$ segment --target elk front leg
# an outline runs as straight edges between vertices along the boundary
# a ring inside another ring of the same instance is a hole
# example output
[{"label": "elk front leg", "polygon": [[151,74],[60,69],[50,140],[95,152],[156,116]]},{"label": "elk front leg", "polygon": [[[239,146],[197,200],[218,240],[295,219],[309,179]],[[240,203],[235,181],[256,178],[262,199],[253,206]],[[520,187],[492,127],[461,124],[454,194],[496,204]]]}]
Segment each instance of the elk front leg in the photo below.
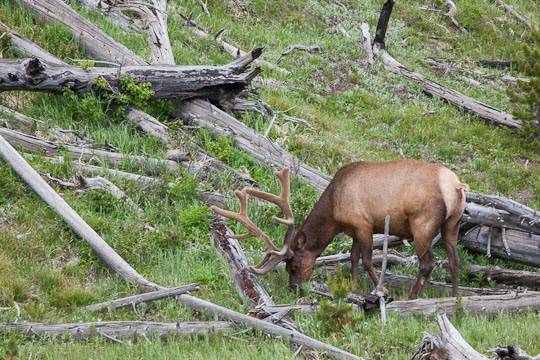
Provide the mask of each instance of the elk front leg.
[{"label": "elk front leg", "polygon": [[368,238],[368,241],[362,240],[364,238],[353,238],[353,244],[351,252],[352,273],[353,281],[356,291],[358,288],[358,268],[360,255],[362,259],[363,270],[367,272],[376,287],[379,282],[379,277],[375,271],[373,265],[372,257],[373,249],[372,237],[371,234]]}]

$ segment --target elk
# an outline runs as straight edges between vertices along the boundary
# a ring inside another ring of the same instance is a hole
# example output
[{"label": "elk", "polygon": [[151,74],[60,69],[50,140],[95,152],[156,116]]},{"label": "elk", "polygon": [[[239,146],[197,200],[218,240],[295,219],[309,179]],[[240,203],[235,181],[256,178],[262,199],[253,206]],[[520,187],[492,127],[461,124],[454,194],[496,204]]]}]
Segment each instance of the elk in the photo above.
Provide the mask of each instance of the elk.
[{"label": "elk", "polygon": [[[373,246],[373,233],[383,233],[386,214],[390,215],[389,234],[414,240],[419,266],[418,278],[411,292],[410,299],[416,299],[434,267],[432,249],[432,240],[440,232],[448,258],[453,288],[453,295],[458,296],[458,276],[459,260],[456,247],[460,220],[465,207],[465,193],[469,185],[460,182],[456,174],[442,165],[412,160],[396,160],[384,162],[353,162],[339,169],[297,232],[294,231],[294,218],[289,202],[290,184],[288,167],[274,173],[281,183],[281,192],[279,196],[251,188],[234,191],[240,202],[240,211],[236,213],[213,206],[213,211],[225,217],[238,221],[249,230],[246,234],[230,236],[239,239],[257,236],[266,244],[268,250],[259,264],[248,268],[252,273],[261,274],[269,272],[281,261],[285,261],[291,287],[295,287],[308,280],[311,276],[316,259],[338,233],[345,233],[353,239],[351,254],[352,280],[356,290],[358,285],[358,265],[361,257],[363,267],[376,286],[380,281],[374,269],[372,260]],[[274,217],[275,221],[287,225],[287,229],[281,250],[277,248],[269,237],[250,220],[247,213],[249,195],[268,201],[281,208],[285,218]]]}]

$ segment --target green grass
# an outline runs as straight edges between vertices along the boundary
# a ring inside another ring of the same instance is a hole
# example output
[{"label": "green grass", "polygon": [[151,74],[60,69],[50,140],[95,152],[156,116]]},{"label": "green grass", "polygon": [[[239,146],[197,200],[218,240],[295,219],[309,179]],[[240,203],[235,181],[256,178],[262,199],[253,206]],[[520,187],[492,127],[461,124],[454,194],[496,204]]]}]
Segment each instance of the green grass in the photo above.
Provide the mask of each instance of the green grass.
[{"label": "green grass", "polygon": [[[443,163],[457,173],[475,192],[504,195],[539,210],[540,206],[540,154],[513,131],[490,125],[437,99],[426,97],[419,86],[389,72],[379,63],[370,70],[359,42],[361,22],[369,22],[372,35],[383,1],[340,1],[348,10],[331,1],[248,0],[248,14],[235,12],[234,1],[208,0],[210,16],[203,14],[198,0],[170,1],[170,36],[177,64],[225,64],[233,61],[215,42],[196,38],[176,13],[193,14],[205,28],[227,28],[226,40],[245,50],[264,46],[263,58],[273,63],[292,44],[321,46],[323,51],[312,53],[293,51],[278,64],[291,72],[289,76],[263,67],[262,76],[293,87],[294,91],[260,87],[261,98],[276,111],[307,120],[309,125],[290,123],[278,115],[269,137],[312,166],[330,174],[349,161],[410,158]],[[181,321],[214,320],[209,314],[191,312],[171,299],[132,309],[83,313],[78,306],[131,295],[138,291],[109,270],[84,243],[4,163],[0,161],[0,321],[63,322],[129,320]],[[232,197],[226,207],[238,208],[232,191],[239,187],[229,173],[211,177],[211,184],[202,184],[183,170],[154,176],[175,186],[143,186],[131,181],[111,179],[140,207],[143,213],[101,191],[82,194],[56,187],[64,198],[120,255],[149,280],[168,287],[197,282],[202,286],[197,296],[244,313],[251,304],[236,293],[226,261],[217,257],[208,229],[213,215],[202,200],[202,191],[217,190]],[[464,74],[482,83],[478,89],[453,74],[442,76],[423,61],[429,57],[442,58],[465,69],[477,70],[476,60],[514,60],[528,36],[527,28],[494,3],[477,0],[458,3],[456,18],[471,34],[459,34],[444,15],[446,8],[442,0],[396,3],[387,35],[387,51],[408,68],[495,107],[511,112],[505,84],[498,79],[506,71],[479,69],[486,75]],[[99,338],[81,342],[23,335],[0,337],[0,358],[7,357],[15,342],[19,358],[66,359],[184,358],[197,359],[293,358],[288,343],[240,329],[235,334],[180,337],[164,343],[155,339],[118,344]],[[76,129],[95,141],[99,149],[106,141],[119,147],[120,153],[161,157],[168,149],[164,144],[138,133],[104,98],[92,93],[78,99],[70,94],[1,93],[0,102],[46,123],[39,135],[49,138],[48,128]],[[435,320],[411,316],[401,319],[391,315],[384,327],[376,314],[353,313],[351,322],[338,333],[330,332],[317,317],[294,313],[297,327],[308,335],[370,359],[410,359],[425,333],[439,332]],[[540,322],[536,313],[525,313],[518,316],[463,316],[450,319],[468,342],[480,352],[499,344],[517,344],[532,355],[540,352]],[[191,140],[218,158],[255,178],[262,189],[276,192],[280,188],[271,171],[234,147],[233,139],[219,138],[203,130],[185,129],[159,105],[149,110],[171,127],[173,146],[189,149]],[[73,37],[59,25],[49,25],[6,0],[0,0],[0,20],[65,61],[86,58]],[[288,278],[284,268],[259,277],[276,303],[305,303],[319,298],[310,292],[302,296],[287,290]],[[104,16],[82,11],[90,20],[145,59],[149,55],[148,39],[144,33],[129,33],[109,23]],[[298,179],[293,179],[291,200],[298,224],[309,212],[319,194]],[[69,164],[53,165],[39,155],[27,159],[38,172],[72,182],[77,171]],[[285,230],[271,223],[276,207],[266,206],[250,208],[250,215],[272,238],[281,239]],[[472,254],[460,248],[461,263],[523,268],[504,261]],[[537,1],[506,1],[533,23],[540,11]],[[253,262],[259,261],[264,247],[258,239],[243,240],[245,251]],[[270,119],[248,113],[241,120],[261,133],[266,130]],[[325,254],[350,249],[350,240],[334,241]],[[478,285],[485,279],[471,277],[462,270],[460,277],[463,284]],[[13,57],[4,39],[0,43],[1,57]],[[144,169],[125,163],[117,169],[144,173]],[[397,267],[391,271],[416,275],[417,268]],[[447,271],[435,270],[432,278],[442,280],[448,277]],[[364,274],[360,288],[371,291],[371,283]],[[390,289],[392,296],[399,299],[409,296]],[[436,257],[445,258],[444,250],[437,245]],[[314,276],[324,282],[326,274],[319,270]],[[242,225],[230,223],[232,230],[242,232]],[[425,291],[424,297],[438,297],[440,293]],[[63,154],[68,161],[75,156]]]}]

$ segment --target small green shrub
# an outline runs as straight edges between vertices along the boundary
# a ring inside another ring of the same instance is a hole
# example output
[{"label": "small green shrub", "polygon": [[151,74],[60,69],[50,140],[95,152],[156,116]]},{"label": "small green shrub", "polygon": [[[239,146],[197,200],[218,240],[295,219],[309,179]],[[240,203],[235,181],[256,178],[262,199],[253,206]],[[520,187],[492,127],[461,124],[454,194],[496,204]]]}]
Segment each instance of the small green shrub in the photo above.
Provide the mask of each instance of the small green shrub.
[{"label": "small green shrub", "polygon": [[519,71],[527,77],[529,81],[518,81],[516,86],[508,90],[509,97],[514,106],[513,114],[523,121],[524,125],[520,133],[528,140],[535,149],[540,149],[540,51],[540,31],[531,31],[530,44],[524,43],[522,53],[518,56]]},{"label": "small green shrub", "polygon": [[347,303],[347,297],[352,288],[352,283],[350,278],[346,277],[343,273],[342,267],[339,264],[336,268],[336,273],[334,277],[329,276],[327,282],[328,287],[333,296],[333,300],[331,301],[324,299],[320,302],[320,307],[316,313],[316,317],[321,326],[322,329],[330,333],[340,333],[345,325],[354,325],[354,320],[352,316],[353,306]]}]

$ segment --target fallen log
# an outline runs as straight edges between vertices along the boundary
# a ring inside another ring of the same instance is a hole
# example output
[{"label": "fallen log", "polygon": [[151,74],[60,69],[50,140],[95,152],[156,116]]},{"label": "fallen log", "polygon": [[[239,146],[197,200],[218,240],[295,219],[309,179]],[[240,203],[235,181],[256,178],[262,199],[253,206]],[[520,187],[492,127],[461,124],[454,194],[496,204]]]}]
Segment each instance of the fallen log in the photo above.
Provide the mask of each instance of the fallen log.
[{"label": "fallen log", "polygon": [[216,250],[221,257],[227,260],[236,289],[242,298],[247,298],[251,300],[252,306],[259,305],[270,306],[275,304],[260,282],[255,274],[248,271],[249,264],[244,254],[244,252],[237,239],[229,238],[233,233],[226,225],[220,216],[214,217],[213,225],[210,230],[213,238]]},{"label": "fallen log", "polygon": [[284,339],[289,341],[293,344],[304,346],[308,348],[323,351],[327,353],[332,357],[347,360],[351,359],[360,360],[361,358],[338,348],[311,338],[297,331],[293,330],[285,329],[277,325],[254,318],[231,310],[198,298],[188,295],[181,295],[177,297],[181,304],[193,310],[209,312],[216,316],[220,317],[239,325],[246,325],[270,335]]},{"label": "fallen log", "polygon": [[57,212],[79,237],[85,240],[94,251],[98,257],[102,260],[123,279],[130,280],[136,283],[145,292],[163,289],[163,287],[147,280],[133,268],[119,255],[66,203],[64,199],[55,192],[27,162],[17,152],[0,134],[0,157],[13,168],[13,169],[47,204]]},{"label": "fallen log", "polygon": [[331,177],[307,165],[279,146],[268,139],[226,113],[217,108],[210,103],[199,99],[181,102],[176,109],[183,120],[189,123],[194,123],[214,133],[226,136],[234,136],[236,146],[245,151],[262,163],[270,166],[276,169],[281,169],[286,166],[290,167],[293,174],[302,178],[309,184],[322,192],[326,187],[330,181]]},{"label": "fallen log", "polygon": [[499,284],[511,285],[534,288],[540,288],[540,273],[536,272],[521,270],[502,269],[497,266],[492,267],[488,266],[472,265],[466,265],[465,268],[469,274],[481,274],[485,281],[495,281]]},{"label": "fallen log", "polygon": [[390,55],[385,49],[385,37],[389,21],[395,1],[389,0],[383,5],[378,22],[373,46],[375,55],[380,56],[386,69],[393,73],[401,75],[410,80],[417,82],[423,86],[423,91],[428,95],[437,97],[444,100],[458,108],[474,114],[487,121],[512,128],[517,129],[522,127],[521,121],[514,119],[512,115],[471,98],[452,89],[447,88],[416,73],[409,70]]},{"label": "fallen log", "polygon": [[531,233],[540,235],[540,212],[507,198],[500,196],[495,196],[473,193],[466,193],[467,204],[462,221],[471,224],[476,224],[490,226],[500,228],[513,229],[527,233]]},{"label": "fallen log", "polygon": [[509,229],[505,231],[498,228],[494,228],[486,226],[477,226],[469,231],[465,234],[460,235],[460,244],[466,248],[474,252],[481,253],[507,260],[513,261],[519,263],[540,268],[540,235],[530,234],[523,232]]},{"label": "fallen log", "polygon": [[187,335],[219,332],[232,330],[231,324],[223,321],[193,322],[161,322],[139,321],[101,321],[96,322],[56,324],[34,323],[30,322],[18,323],[0,323],[0,330],[7,331],[16,331],[25,334],[33,334],[37,336],[46,335],[56,337],[60,337],[67,334],[77,340],[85,340],[93,337],[99,335],[113,341],[131,340],[140,337],[152,338],[156,336],[164,340],[176,335]]},{"label": "fallen log", "polygon": [[96,59],[110,61],[120,65],[147,65],[147,62],[123,45],[118,43],[112,38],[103,32],[99,30],[89,21],[74,10],[67,4],[60,0],[19,0],[16,2],[21,4],[26,8],[34,12],[38,17],[47,19],[48,22],[61,22],[72,33],[74,38],[78,39],[83,46],[85,51],[91,56]]},{"label": "fallen log", "polygon": [[528,311],[540,311],[540,292],[528,292],[519,294],[517,293],[502,295],[471,296],[463,297],[460,300],[453,297],[449,298],[421,299],[405,301],[395,301],[387,305],[386,309],[388,313],[394,313],[400,316],[421,315],[427,317],[431,317],[438,314],[445,313],[449,315],[453,315],[460,311],[466,314],[485,315],[495,315],[501,312],[512,313],[520,313]]},{"label": "fallen log", "polygon": [[475,350],[465,341],[461,335],[450,322],[445,314],[437,316],[437,321],[441,332],[440,336],[436,334],[432,335],[426,335],[420,348],[413,356],[411,360],[416,359],[447,360],[469,360],[473,359],[478,360],[488,360],[488,358]]},{"label": "fallen log", "polygon": [[[22,60],[5,59],[0,61],[0,91],[7,91],[20,90],[62,94],[67,87],[78,94],[92,91],[100,93],[119,93],[123,91],[121,81],[124,77],[132,78],[135,84],[150,83],[153,94],[150,99],[168,99],[183,100],[191,98],[205,98],[217,104],[231,102],[238,93],[245,88],[256,75],[262,71],[259,67],[246,72],[248,65],[261,54],[262,49],[255,49],[243,57],[223,66],[176,66],[168,65],[124,66],[116,68],[106,67],[88,67],[51,65],[37,58],[29,58]],[[102,81],[106,81],[106,86],[99,86]]]}]

